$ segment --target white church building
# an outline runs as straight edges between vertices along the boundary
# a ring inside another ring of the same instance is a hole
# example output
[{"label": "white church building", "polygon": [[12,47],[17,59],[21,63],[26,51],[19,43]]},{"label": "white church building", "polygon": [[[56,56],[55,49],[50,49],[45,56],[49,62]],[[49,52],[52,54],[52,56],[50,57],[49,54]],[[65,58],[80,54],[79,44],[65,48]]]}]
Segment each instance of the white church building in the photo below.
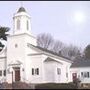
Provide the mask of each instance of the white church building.
[{"label": "white church building", "polygon": [[0,53],[0,82],[6,82],[10,83],[14,82],[19,81],[30,83],[67,83],[72,81],[72,78],[70,74],[70,67],[72,63],[72,61],[64,57],[63,57],[51,52],[51,51],[46,50],[37,46],[37,41],[36,37],[32,35],[31,30],[31,19],[30,15],[26,12],[25,8],[21,7],[20,7],[18,11],[14,14],[13,19],[13,34],[8,36],[7,39],[7,44],[4,48]]}]

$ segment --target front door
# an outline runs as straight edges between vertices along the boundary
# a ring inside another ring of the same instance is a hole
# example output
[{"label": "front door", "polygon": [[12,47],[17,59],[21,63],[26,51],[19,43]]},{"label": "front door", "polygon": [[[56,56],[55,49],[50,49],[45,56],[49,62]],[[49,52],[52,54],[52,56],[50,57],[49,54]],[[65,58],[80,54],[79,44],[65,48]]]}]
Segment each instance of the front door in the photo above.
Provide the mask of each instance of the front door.
[{"label": "front door", "polygon": [[15,81],[20,81],[20,68],[19,67],[15,67],[14,71],[15,69]]},{"label": "front door", "polygon": [[73,81],[77,79],[77,73],[72,73],[72,75]]}]

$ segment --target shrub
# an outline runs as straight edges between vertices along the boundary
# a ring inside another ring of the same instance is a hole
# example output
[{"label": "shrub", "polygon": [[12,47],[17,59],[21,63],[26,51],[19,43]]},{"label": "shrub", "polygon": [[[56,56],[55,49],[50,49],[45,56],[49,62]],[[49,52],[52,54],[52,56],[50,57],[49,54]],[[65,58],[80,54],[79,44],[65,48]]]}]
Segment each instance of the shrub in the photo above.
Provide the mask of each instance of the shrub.
[{"label": "shrub", "polygon": [[73,82],[78,89],[80,86],[80,82],[81,82],[79,78],[77,78],[73,80]]}]

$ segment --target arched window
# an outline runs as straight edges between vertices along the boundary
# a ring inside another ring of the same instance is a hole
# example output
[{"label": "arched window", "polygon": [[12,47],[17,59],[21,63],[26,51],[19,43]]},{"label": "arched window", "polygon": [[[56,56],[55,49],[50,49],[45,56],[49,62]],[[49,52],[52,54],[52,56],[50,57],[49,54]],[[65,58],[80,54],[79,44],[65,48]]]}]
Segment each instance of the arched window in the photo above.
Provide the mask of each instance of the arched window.
[{"label": "arched window", "polygon": [[18,18],[17,23],[17,28],[19,31],[20,27],[20,20]]},{"label": "arched window", "polygon": [[27,30],[29,30],[29,23],[27,19]]}]

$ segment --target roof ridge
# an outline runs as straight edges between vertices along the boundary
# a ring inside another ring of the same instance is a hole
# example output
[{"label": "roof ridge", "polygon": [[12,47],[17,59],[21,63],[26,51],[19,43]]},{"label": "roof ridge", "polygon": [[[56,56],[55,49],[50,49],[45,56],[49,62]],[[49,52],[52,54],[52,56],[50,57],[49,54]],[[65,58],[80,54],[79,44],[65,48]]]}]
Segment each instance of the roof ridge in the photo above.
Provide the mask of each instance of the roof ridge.
[{"label": "roof ridge", "polygon": [[68,61],[72,61],[72,60],[68,58],[58,54],[52,51],[46,49],[39,46],[35,46],[31,44],[30,45],[34,47],[42,50],[46,52],[50,53],[59,57],[60,57],[70,60]]}]

